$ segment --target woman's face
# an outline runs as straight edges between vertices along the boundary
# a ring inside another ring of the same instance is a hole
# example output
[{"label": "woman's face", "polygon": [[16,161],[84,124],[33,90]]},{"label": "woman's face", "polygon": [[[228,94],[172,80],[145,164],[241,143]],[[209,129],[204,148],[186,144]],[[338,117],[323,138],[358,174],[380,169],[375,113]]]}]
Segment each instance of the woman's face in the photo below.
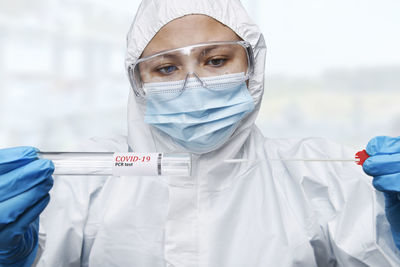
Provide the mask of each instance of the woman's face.
[{"label": "woman's face", "polygon": [[[247,57],[246,50],[238,44],[231,45],[209,45],[187,49],[179,50],[183,52],[172,52],[148,59],[139,65],[141,79],[144,83],[153,82],[173,81],[185,79],[187,73],[195,73],[200,77],[205,77],[216,76],[226,74],[246,72],[247,68]],[[240,41],[241,39],[234,31],[209,16],[201,15],[189,15],[173,20],[160,29],[160,30],[149,43],[144,50],[141,57],[144,58],[161,52],[203,43],[227,41]]]}]

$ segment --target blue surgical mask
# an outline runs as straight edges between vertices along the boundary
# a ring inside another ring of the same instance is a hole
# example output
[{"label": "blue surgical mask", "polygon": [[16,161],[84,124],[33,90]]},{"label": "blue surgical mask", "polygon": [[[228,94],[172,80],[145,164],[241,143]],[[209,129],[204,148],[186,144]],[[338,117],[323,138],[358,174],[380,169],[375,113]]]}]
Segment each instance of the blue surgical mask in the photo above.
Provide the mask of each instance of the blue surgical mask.
[{"label": "blue surgical mask", "polygon": [[185,81],[153,83],[145,85],[147,90],[146,103],[145,122],[170,136],[174,141],[188,151],[195,153],[205,153],[216,149],[225,143],[233,133],[242,118],[254,109],[254,102],[249,92],[245,81],[247,77],[242,73],[203,78],[201,81],[197,78],[189,78]]}]

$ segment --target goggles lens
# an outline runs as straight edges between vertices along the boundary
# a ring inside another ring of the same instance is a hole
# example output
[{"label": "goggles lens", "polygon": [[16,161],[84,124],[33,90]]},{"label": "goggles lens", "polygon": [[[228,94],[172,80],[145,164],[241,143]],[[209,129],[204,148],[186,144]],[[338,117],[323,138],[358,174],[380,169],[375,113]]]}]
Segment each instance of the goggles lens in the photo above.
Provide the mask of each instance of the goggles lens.
[{"label": "goggles lens", "polygon": [[195,74],[199,79],[229,74],[244,73],[247,78],[253,68],[253,57],[250,44],[242,40],[237,42],[221,42],[201,44],[180,48],[158,53],[148,57],[139,59],[135,65],[129,68],[129,74],[132,85],[137,95],[146,95],[146,84],[168,82],[182,81],[188,78],[188,74]]}]

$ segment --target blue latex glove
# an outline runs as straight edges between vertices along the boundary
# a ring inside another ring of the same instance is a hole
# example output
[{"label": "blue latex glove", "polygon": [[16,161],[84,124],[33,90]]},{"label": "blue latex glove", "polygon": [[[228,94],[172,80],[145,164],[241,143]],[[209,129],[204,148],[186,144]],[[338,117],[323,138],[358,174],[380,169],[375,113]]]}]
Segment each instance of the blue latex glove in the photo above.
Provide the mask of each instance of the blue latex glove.
[{"label": "blue latex glove", "polygon": [[35,258],[38,245],[39,215],[47,205],[50,198],[48,192],[51,188],[53,184],[53,180],[51,176],[54,170],[54,165],[50,160],[38,159],[36,152],[39,150],[31,147],[15,147],[17,148],[0,149],[0,266],[30,266],[33,262]]},{"label": "blue latex glove", "polygon": [[394,241],[397,247],[400,249],[400,183],[400,137],[395,138],[383,136],[379,136],[370,140],[366,148],[366,152],[371,156],[364,162],[363,167],[364,171],[369,175],[373,176],[373,184],[376,189],[383,192],[385,199],[385,208],[386,216],[391,226],[391,230]]}]

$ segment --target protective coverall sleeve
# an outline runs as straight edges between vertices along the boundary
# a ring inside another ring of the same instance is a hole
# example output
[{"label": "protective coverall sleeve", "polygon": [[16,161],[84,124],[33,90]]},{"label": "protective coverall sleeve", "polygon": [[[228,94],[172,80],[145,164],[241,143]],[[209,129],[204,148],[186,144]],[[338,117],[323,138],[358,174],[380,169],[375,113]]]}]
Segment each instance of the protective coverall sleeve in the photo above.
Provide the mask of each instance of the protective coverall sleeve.
[{"label": "protective coverall sleeve", "polygon": [[[94,204],[101,192],[103,186],[109,177],[91,176],[54,176],[54,187],[50,192],[51,200],[47,208],[40,216],[40,225],[38,253],[33,266],[47,267],[49,266],[70,267],[77,266],[82,267],[87,266],[92,243],[96,235],[96,230],[98,225],[97,216],[93,216],[96,211],[104,208]],[[118,136],[110,140],[94,139],[78,145],[71,151],[90,151],[94,152],[115,151],[125,151],[126,141],[124,138]]]},{"label": "protective coverall sleeve", "polygon": [[[364,173],[361,167],[351,162],[306,162],[302,163],[287,162],[284,169],[290,174],[290,181],[299,185],[298,189],[294,186],[287,199],[295,199],[290,203],[299,218],[306,218],[302,223],[307,230],[311,246],[318,266],[400,266],[400,254],[393,241],[391,235],[390,226],[385,216],[384,207],[384,198],[382,193],[375,190],[372,184],[372,179]],[[293,146],[288,145],[288,148],[280,148],[279,156],[283,157],[328,158],[353,158],[357,150],[344,146],[323,138],[308,138],[301,141],[295,141]],[[291,197],[294,193],[298,197]]]},{"label": "protective coverall sleeve", "polygon": [[34,266],[62,266],[85,266],[83,263],[87,261],[88,254],[86,241],[87,237],[85,231],[88,224],[88,217],[97,194],[101,189],[99,182],[104,182],[104,179],[99,177],[78,177],[54,176],[55,181],[53,190],[50,193],[52,199],[47,208],[42,214],[40,218],[39,246],[37,255]]},{"label": "protective coverall sleeve", "polygon": [[[398,266],[400,263],[400,253],[396,248],[390,234],[390,227],[385,217],[384,208],[384,201],[381,193],[374,190],[371,178],[366,175],[358,165],[351,163],[334,163],[326,166],[326,171],[324,175],[328,180],[328,190],[333,209],[332,217],[327,219],[322,225],[337,263],[341,266]],[[327,141],[328,151],[337,151],[335,155],[330,154],[324,156],[329,157],[344,157],[349,158],[354,157],[354,150],[344,146],[338,145],[333,142]]]}]

